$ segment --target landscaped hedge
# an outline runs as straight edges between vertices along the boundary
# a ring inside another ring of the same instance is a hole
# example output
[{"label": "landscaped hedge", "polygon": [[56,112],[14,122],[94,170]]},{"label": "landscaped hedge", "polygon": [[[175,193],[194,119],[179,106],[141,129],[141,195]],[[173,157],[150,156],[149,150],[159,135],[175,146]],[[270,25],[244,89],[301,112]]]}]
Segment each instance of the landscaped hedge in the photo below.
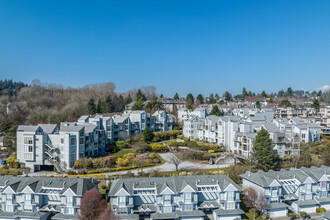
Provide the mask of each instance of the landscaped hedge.
[{"label": "landscaped hedge", "polygon": [[8,169],[0,168],[0,174],[5,175],[22,175],[22,172],[18,170],[12,170]]},{"label": "landscaped hedge", "polygon": [[153,144],[151,147],[152,150],[155,151],[162,151],[167,150],[167,145],[161,144]]},{"label": "landscaped hedge", "polygon": [[164,140],[168,140],[177,138],[177,136],[182,135],[182,130],[172,130],[170,131],[164,131],[158,132],[154,132],[154,135],[161,139],[162,141]]},{"label": "landscaped hedge", "polygon": [[321,213],[326,212],[326,209],[324,208],[316,208],[316,212],[319,213]]}]

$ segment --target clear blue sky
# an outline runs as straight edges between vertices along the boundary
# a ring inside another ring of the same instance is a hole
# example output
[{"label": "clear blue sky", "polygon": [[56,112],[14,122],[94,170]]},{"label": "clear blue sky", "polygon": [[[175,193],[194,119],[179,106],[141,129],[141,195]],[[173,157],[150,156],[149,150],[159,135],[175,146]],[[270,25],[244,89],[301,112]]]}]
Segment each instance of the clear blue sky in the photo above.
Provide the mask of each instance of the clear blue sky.
[{"label": "clear blue sky", "polygon": [[207,95],[212,92],[221,94],[226,90],[237,94],[245,86],[247,90],[260,91],[265,90],[269,92],[287,88],[312,90],[330,83],[330,0],[278,0],[274,1],[258,0],[195,1],[191,0],[113,1],[74,1],[0,0],[0,78],[18,80],[30,83],[35,77],[44,82],[61,84],[77,88],[89,83],[115,82],[118,93],[142,86],[153,85],[157,87],[157,92],[172,96],[177,91],[183,96],[190,92]]}]

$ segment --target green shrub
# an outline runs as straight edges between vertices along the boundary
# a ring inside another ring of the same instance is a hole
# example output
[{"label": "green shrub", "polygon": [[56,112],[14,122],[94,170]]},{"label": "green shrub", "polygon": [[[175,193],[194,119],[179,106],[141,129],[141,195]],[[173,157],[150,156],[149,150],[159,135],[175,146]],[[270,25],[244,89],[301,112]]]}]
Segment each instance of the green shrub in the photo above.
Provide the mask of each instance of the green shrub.
[{"label": "green shrub", "polygon": [[155,151],[162,151],[167,150],[167,146],[162,144],[153,144],[151,147],[152,150]]},{"label": "green shrub", "polygon": [[124,141],[117,141],[116,144],[116,146],[120,148],[120,149],[127,148],[129,147],[128,143]]},{"label": "green shrub", "polygon": [[19,162],[14,162],[13,164],[12,162],[12,166],[14,169],[18,169],[20,166]]},{"label": "green shrub", "polygon": [[156,158],[156,154],[155,153],[151,153],[150,152],[149,157],[152,159]]},{"label": "green shrub", "polygon": [[301,212],[300,213],[301,218],[302,217],[307,216],[307,213],[303,211]]},{"label": "green shrub", "polygon": [[322,208],[316,208],[316,212],[319,213],[327,212],[326,211],[326,209],[321,207]]},{"label": "green shrub", "polygon": [[102,189],[106,189],[106,185],[104,184],[100,184],[100,188]]},{"label": "green shrub", "polygon": [[287,215],[291,218],[296,219],[296,217],[297,217],[295,213],[290,213]]},{"label": "green shrub", "polygon": [[156,136],[155,135],[152,141],[153,142],[159,142],[160,141],[160,137]]},{"label": "green shrub", "polygon": [[67,174],[70,175],[77,175],[77,173],[75,171],[71,170],[67,171]]}]

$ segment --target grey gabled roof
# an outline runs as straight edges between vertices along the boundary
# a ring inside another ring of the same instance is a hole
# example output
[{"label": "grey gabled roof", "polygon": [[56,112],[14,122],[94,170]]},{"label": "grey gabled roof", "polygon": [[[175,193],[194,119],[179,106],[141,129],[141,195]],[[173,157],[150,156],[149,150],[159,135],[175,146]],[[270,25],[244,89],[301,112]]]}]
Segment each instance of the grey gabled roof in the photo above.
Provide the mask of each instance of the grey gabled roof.
[{"label": "grey gabled roof", "polygon": [[274,124],[276,123],[265,123],[261,125],[266,129],[264,130],[266,130],[270,133],[272,133],[279,132],[279,128]]},{"label": "grey gabled roof", "polygon": [[61,122],[60,132],[78,132],[83,129],[84,129],[85,126],[81,125],[77,125],[76,123],[71,123],[63,122],[62,124]]},{"label": "grey gabled roof", "polygon": [[98,181],[92,179],[80,178],[71,178],[63,177],[59,178],[55,177],[33,177],[33,178],[25,176],[16,176],[0,175],[0,186],[4,187],[1,191],[5,190],[9,186],[17,193],[21,192],[28,186],[35,192],[39,192],[40,189],[44,187],[57,188],[61,190],[61,194],[65,192],[69,188],[77,195],[82,195],[89,190],[98,185]]},{"label": "grey gabled roof", "polygon": [[137,188],[141,189],[146,188],[155,188],[158,195],[168,186],[174,193],[180,193],[182,189],[184,189],[188,184],[193,190],[197,191],[197,185],[209,185],[211,184],[218,185],[222,191],[227,188],[231,183],[239,192],[241,189],[238,185],[227,176],[225,175],[189,175],[187,176],[181,176],[163,177],[141,178],[123,178],[115,180],[112,184],[109,192],[109,196],[113,196],[121,189],[125,187],[125,189],[128,193],[133,194],[133,188],[137,189]]},{"label": "grey gabled roof", "polygon": [[54,131],[58,126],[55,124],[39,124],[39,125],[45,133],[50,134],[54,132]]},{"label": "grey gabled roof", "polygon": [[18,132],[36,132],[39,127],[40,126],[26,125],[19,125],[17,129]]},{"label": "grey gabled roof", "polygon": [[307,178],[309,177],[313,179],[315,181],[319,181],[321,177],[325,174],[330,176],[330,167],[324,166],[320,166],[322,167],[315,167],[307,168],[303,167],[299,169],[283,170],[279,171],[275,171],[271,170],[268,172],[259,171],[256,173],[246,172],[240,176],[254,183],[263,187],[269,187],[269,184],[274,180],[282,180],[295,179],[299,181],[300,183],[304,183]]},{"label": "grey gabled roof", "polygon": [[239,209],[226,209],[228,210],[220,209],[216,209],[213,211],[217,214],[216,215],[220,216],[225,215],[240,215],[245,214],[243,210]]}]

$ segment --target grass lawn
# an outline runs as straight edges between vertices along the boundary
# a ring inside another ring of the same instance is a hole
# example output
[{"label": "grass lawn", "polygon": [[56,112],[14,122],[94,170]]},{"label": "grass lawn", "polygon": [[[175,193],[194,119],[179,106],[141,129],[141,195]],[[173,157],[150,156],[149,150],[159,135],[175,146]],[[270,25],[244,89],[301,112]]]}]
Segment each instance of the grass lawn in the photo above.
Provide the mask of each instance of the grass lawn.
[{"label": "grass lawn", "polygon": [[138,151],[135,149],[124,149],[126,150],[121,150],[115,153],[111,154],[113,156],[119,156],[119,157],[129,153],[133,153],[134,154]]}]

